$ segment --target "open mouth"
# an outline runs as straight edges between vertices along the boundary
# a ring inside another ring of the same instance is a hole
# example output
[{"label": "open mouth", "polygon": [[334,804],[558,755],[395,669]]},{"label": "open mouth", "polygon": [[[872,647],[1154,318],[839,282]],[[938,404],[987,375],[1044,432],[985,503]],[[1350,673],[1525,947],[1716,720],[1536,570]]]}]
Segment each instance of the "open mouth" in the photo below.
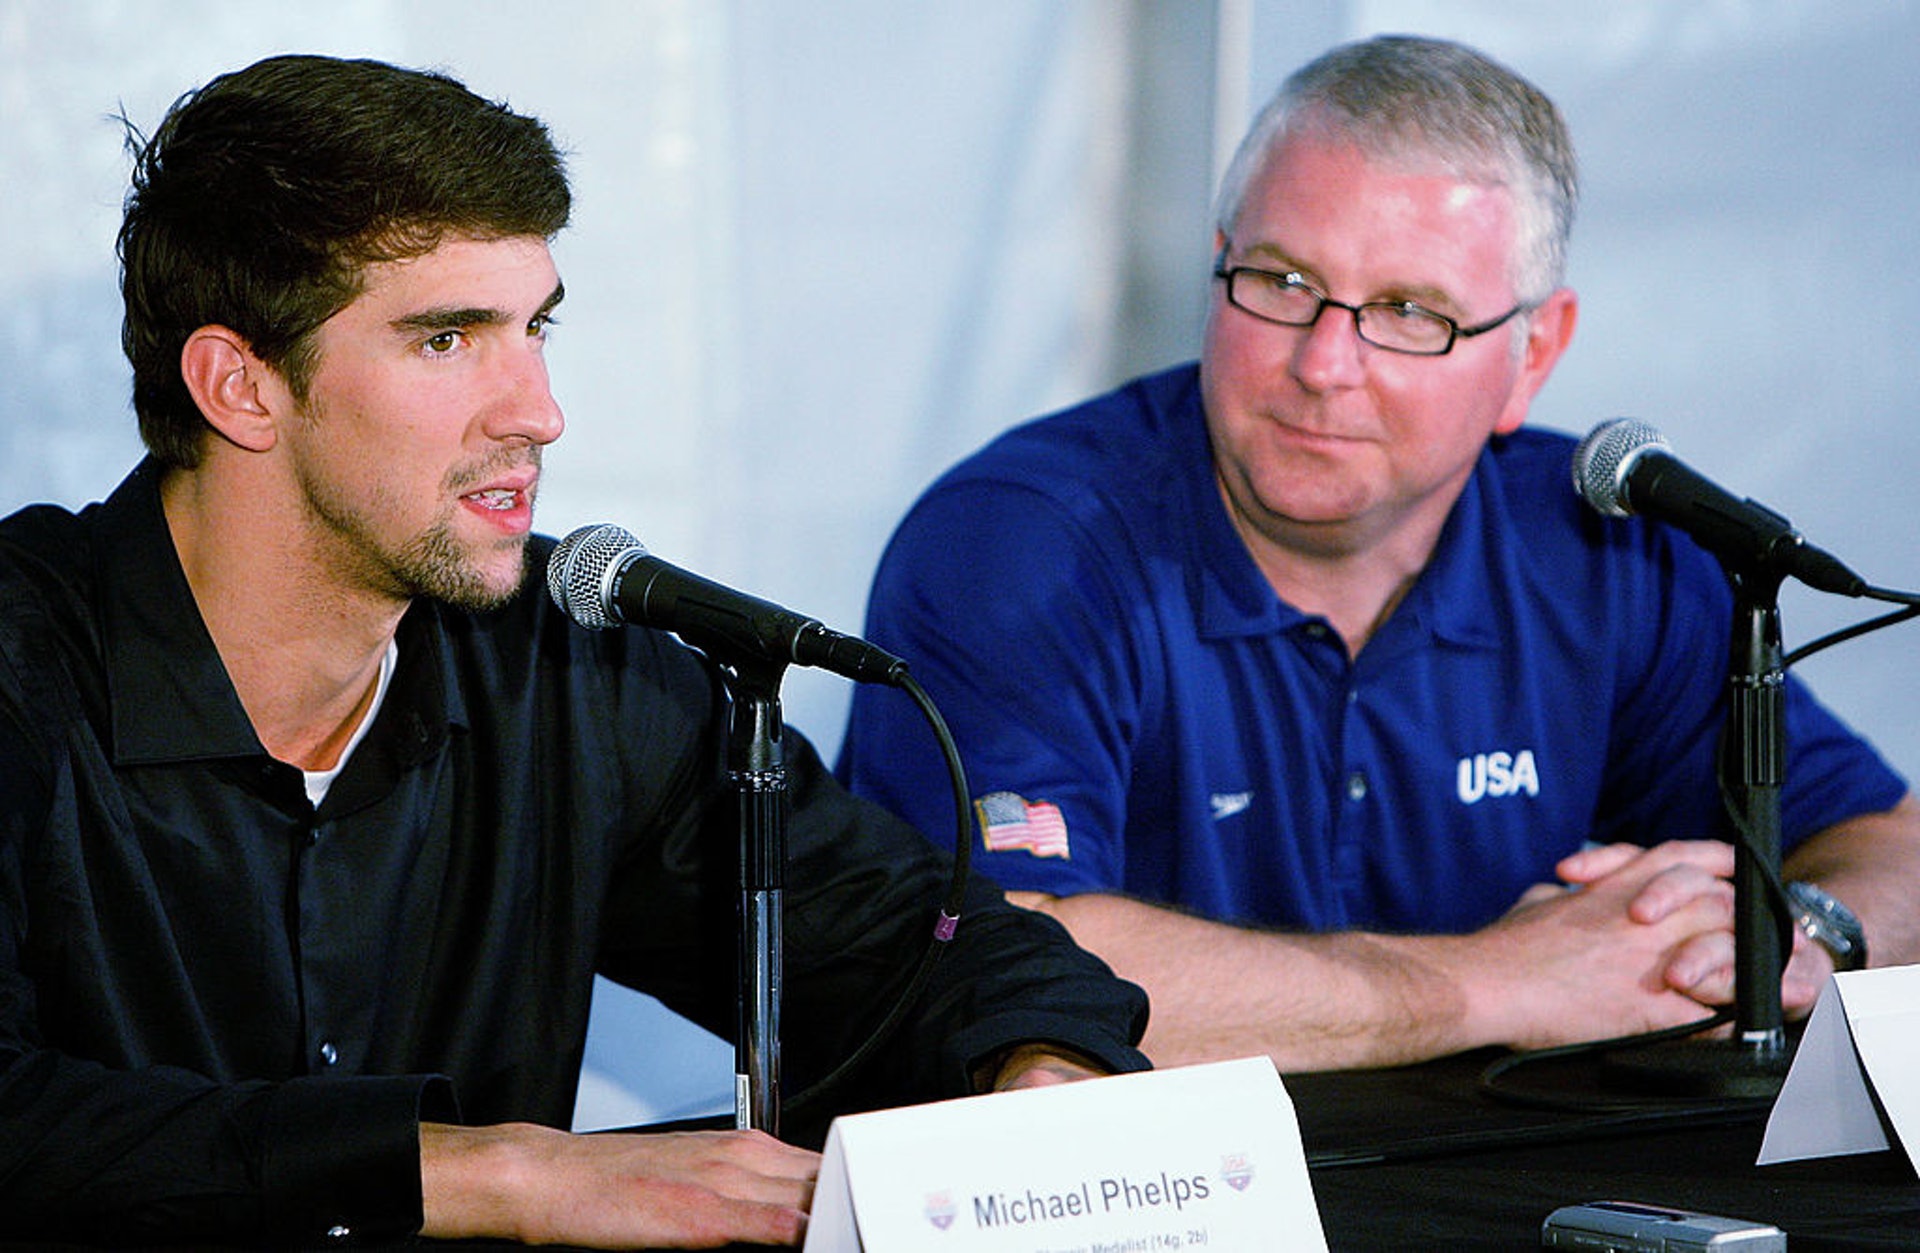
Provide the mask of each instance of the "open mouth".
[{"label": "open mouth", "polygon": [[520,498],[520,493],[510,489],[489,489],[468,495],[466,499],[474,502],[482,508],[493,511],[509,511],[516,507]]}]

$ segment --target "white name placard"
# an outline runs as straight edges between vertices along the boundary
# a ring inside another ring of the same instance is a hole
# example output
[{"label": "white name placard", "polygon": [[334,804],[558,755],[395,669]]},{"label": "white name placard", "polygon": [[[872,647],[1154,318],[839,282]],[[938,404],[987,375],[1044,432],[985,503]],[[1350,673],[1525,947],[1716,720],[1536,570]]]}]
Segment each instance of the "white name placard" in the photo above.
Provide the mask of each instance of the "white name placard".
[{"label": "white name placard", "polygon": [[1759,1164],[1881,1150],[1890,1147],[1889,1132],[1911,1155],[1920,1131],[1920,1071],[1911,1064],[1920,1047],[1920,966],[1899,966],[1838,973],[1832,976],[1816,1005],[1769,1117],[1758,1159]]},{"label": "white name placard", "polygon": [[1326,1249],[1292,1103],[1268,1059],[1259,1057],[1022,1090],[843,1117],[831,1126],[815,1194],[804,1253],[1155,1253],[1176,1248],[1221,1253]]}]

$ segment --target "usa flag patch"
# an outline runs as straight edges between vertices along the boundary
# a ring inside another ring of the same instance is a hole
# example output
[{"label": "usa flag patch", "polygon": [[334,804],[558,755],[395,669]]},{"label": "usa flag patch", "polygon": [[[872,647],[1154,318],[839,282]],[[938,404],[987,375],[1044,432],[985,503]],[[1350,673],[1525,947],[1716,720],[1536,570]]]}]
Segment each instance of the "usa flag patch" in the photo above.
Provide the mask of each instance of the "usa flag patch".
[{"label": "usa flag patch", "polygon": [[976,799],[974,805],[982,831],[984,846],[989,853],[1025,849],[1035,856],[1068,858],[1070,854],[1066,824],[1057,806],[1047,802],[1031,802],[1012,792],[995,792]]}]

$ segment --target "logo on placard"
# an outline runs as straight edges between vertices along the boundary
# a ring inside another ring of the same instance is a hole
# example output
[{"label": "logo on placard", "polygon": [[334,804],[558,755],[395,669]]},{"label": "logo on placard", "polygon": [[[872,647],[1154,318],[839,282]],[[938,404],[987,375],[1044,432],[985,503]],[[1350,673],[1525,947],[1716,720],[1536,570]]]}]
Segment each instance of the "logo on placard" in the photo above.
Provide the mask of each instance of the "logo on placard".
[{"label": "logo on placard", "polygon": [[949,1228],[956,1216],[957,1210],[950,1193],[942,1192],[927,1195],[925,1209],[926,1217],[935,1228],[943,1231]]},{"label": "logo on placard", "polygon": [[1250,1159],[1244,1154],[1228,1155],[1222,1159],[1221,1178],[1236,1191],[1244,1192],[1252,1181],[1254,1169]]}]

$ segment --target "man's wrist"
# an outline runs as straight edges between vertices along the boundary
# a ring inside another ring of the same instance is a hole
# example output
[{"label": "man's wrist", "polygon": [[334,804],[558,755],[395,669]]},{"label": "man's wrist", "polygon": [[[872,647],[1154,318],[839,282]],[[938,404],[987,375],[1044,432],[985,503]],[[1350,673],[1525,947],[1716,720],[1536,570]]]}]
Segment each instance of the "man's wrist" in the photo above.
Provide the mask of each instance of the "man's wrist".
[{"label": "man's wrist", "polygon": [[1044,1071],[1047,1077],[1042,1082],[1071,1080],[1110,1074],[1108,1066],[1073,1049],[1051,1043],[1028,1042],[1002,1050],[974,1070],[974,1086],[977,1091],[1002,1091],[1018,1084],[1023,1077]]},{"label": "man's wrist", "polygon": [[1865,968],[1867,959],[1867,947],[1864,929],[1857,916],[1833,895],[1814,883],[1794,880],[1785,886],[1793,906],[1795,924],[1831,955],[1836,972]]}]

